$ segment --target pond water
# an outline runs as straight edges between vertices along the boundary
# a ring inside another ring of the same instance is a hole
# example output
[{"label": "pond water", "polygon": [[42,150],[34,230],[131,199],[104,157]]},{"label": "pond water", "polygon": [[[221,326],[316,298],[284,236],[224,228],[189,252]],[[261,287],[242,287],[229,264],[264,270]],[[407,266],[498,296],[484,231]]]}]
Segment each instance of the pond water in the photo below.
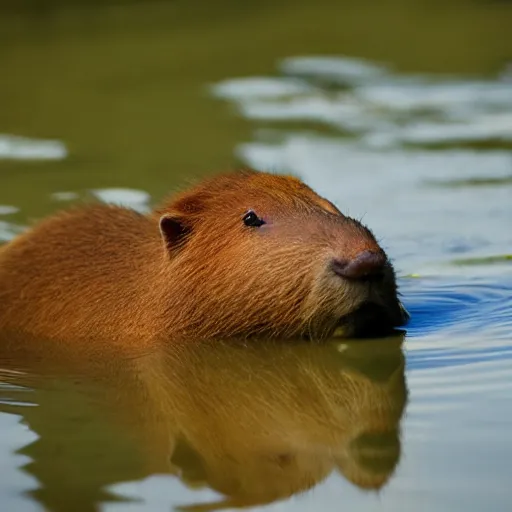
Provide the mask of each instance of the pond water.
[{"label": "pond water", "polygon": [[2,3],[0,38],[0,242],[9,240],[35,220],[76,202],[92,199],[129,205],[143,212],[182,181],[241,164],[296,174],[346,212],[368,223],[394,261],[404,304],[412,315],[405,336],[373,341],[332,340],[323,346],[261,343],[258,347],[219,343],[118,354],[93,346],[71,350],[47,340],[0,338],[0,501],[5,511],[227,510],[245,506],[254,510],[475,511],[509,511],[512,506],[512,90],[511,3],[486,1],[274,2],[123,2],[26,1]]}]

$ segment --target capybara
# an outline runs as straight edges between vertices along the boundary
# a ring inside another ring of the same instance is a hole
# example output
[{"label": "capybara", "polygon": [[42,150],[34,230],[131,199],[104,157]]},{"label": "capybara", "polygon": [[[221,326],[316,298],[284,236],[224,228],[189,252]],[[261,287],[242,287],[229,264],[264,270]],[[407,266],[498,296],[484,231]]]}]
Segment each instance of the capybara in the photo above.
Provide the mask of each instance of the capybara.
[{"label": "capybara", "polygon": [[[300,339],[291,344],[260,339],[258,343],[214,340],[154,344],[150,350],[134,345],[120,347],[91,338],[90,343],[47,343],[40,338],[16,334],[3,339],[0,332],[0,380],[14,385],[0,388],[0,412],[16,413],[38,438],[18,452],[31,460],[23,469],[38,480],[32,494],[45,510],[56,512],[74,510],[79,502],[81,510],[98,510],[116,491],[112,484],[145,479],[154,474],[174,475],[192,489],[213,489],[216,493],[194,495],[192,490],[171,491],[172,499],[188,505],[175,510],[202,511],[254,506],[288,498],[318,485],[328,477],[335,478],[337,473],[362,489],[379,490],[391,479],[399,463],[401,452],[400,425],[407,403],[403,335],[388,338],[384,344],[376,340],[336,340],[313,344]],[[177,487],[164,479],[159,485]]]},{"label": "capybara", "polygon": [[123,207],[99,204],[71,209],[44,220],[0,249],[0,329],[25,332],[50,338],[73,339],[94,336],[116,341],[140,339],[256,337],[283,338],[304,337],[322,340],[337,331],[340,335],[355,337],[383,335],[406,322],[407,315],[399,300],[393,267],[370,230],[354,219],[344,215],[329,201],[321,197],[297,178],[247,170],[243,170],[214,177],[176,195],[146,216]]}]

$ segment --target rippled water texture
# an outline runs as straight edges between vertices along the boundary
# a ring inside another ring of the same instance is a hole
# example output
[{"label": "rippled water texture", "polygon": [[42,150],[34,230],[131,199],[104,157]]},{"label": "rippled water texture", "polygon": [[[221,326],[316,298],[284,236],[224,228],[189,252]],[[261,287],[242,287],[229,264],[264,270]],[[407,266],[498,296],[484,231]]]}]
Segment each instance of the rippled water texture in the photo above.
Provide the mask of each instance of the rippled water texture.
[{"label": "rippled water texture", "polygon": [[[91,122],[91,109],[75,105],[83,125],[59,112],[46,79],[40,107],[55,106],[56,118],[47,115],[49,130],[23,130],[23,123],[0,124],[0,186],[0,214],[0,241],[9,240],[40,216],[87,198],[127,205],[145,213],[166,191],[208,165],[228,162],[223,150],[244,165],[296,174],[346,212],[370,226],[394,261],[404,304],[412,316],[405,336],[376,342],[331,342],[324,345],[198,346],[149,353],[99,356],[93,346],[72,354],[41,340],[0,339],[0,498],[5,511],[104,510],[217,510],[249,506],[252,510],[307,511],[509,511],[512,506],[512,102],[512,71],[505,59],[486,55],[493,41],[476,41],[456,25],[460,11],[447,10],[443,17],[428,9],[411,23],[420,36],[432,17],[443,48],[428,50],[433,35],[427,29],[426,46],[381,35],[383,48],[394,48],[396,59],[369,60],[328,48],[352,48],[354,54],[365,54],[363,39],[348,28],[345,42],[336,46],[305,44],[291,12],[305,12],[299,3],[267,18],[259,12],[235,32],[247,52],[228,63],[226,42],[216,42],[205,25],[171,44],[158,30],[131,47],[117,24],[112,46],[106,45],[112,64],[90,74],[97,80],[71,82],[76,103],[89,87],[102,109],[112,108],[111,125]],[[277,29],[290,26],[290,42],[282,35],[279,52],[262,36],[258,40],[269,56],[264,67],[256,56],[264,52],[246,44],[275,22]],[[44,39],[58,55],[70,55],[87,67],[80,45],[92,38],[82,26],[66,46]],[[375,14],[376,24],[347,10],[352,27],[378,27],[391,8]],[[426,61],[412,64],[399,49],[410,43]],[[481,18],[483,32],[504,16],[497,10]],[[466,54],[479,62],[470,72],[452,72],[458,61],[470,68]],[[449,20],[462,48],[444,33],[440,19]],[[188,91],[181,101],[166,111],[166,97]],[[140,14],[140,29],[157,26],[158,20]],[[433,68],[447,54],[443,73],[413,71]],[[207,70],[205,48],[209,46],[215,68]],[[182,58],[166,56],[180,45],[185,44]],[[198,64],[189,73],[180,72],[189,58]],[[138,75],[131,64],[130,47],[142,72]],[[108,10],[105,22],[125,19]],[[494,70],[477,71],[492,59]],[[205,29],[199,45],[190,43]],[[154,147],[166,148],[155,157]],[[216,129],[206,126],[212,116]]]}]

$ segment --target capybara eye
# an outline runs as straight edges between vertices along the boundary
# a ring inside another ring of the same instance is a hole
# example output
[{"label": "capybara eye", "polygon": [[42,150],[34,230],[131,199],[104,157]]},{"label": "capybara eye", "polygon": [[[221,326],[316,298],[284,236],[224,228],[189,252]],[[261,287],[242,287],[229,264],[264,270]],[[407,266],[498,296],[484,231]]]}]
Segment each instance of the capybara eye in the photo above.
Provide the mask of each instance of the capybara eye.
[{"label": "capybara eye", "polygon": [[245,214],[243,218],[243,221],[246,226],[253,227],[259,227],[265,224],[265,220],[264,222],[261,218],[259,218],[255,212],[251,210],[250,210],[245,213]]}]

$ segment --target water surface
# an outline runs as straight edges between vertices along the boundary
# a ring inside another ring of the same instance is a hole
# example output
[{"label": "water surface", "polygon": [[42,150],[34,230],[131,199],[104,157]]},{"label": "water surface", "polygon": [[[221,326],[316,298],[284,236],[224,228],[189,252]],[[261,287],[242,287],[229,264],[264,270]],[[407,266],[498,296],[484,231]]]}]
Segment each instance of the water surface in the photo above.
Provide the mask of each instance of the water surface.
[{"label": "water surface", "polygon": [[2,77],[0,81],[0,241],[9,240],[37,218],[79,201],[91,199],[126,204],[144,212],[165,193],[185,181],[238,163],[296,174],[342,209],[370,225],[394,261],[404,302],[413,317],[404,338],[359,342],[332,340],[324,346],[264,344],[258,347],[223,344],[119,354],[89,348],[72,352],[45,340],[17,339],[0,334],[0,499],[6,511],[129,510],[214,510],[248,506],[255,510],[459,511],[509,510],[512,504],[510,483],[512,448],[512,92],[510,31],[512,7],[508,2],[463,1],[435,2],[265,2],[240,4],[226,0],[216,4],[183,2],[6,2],[0,24]]}]

